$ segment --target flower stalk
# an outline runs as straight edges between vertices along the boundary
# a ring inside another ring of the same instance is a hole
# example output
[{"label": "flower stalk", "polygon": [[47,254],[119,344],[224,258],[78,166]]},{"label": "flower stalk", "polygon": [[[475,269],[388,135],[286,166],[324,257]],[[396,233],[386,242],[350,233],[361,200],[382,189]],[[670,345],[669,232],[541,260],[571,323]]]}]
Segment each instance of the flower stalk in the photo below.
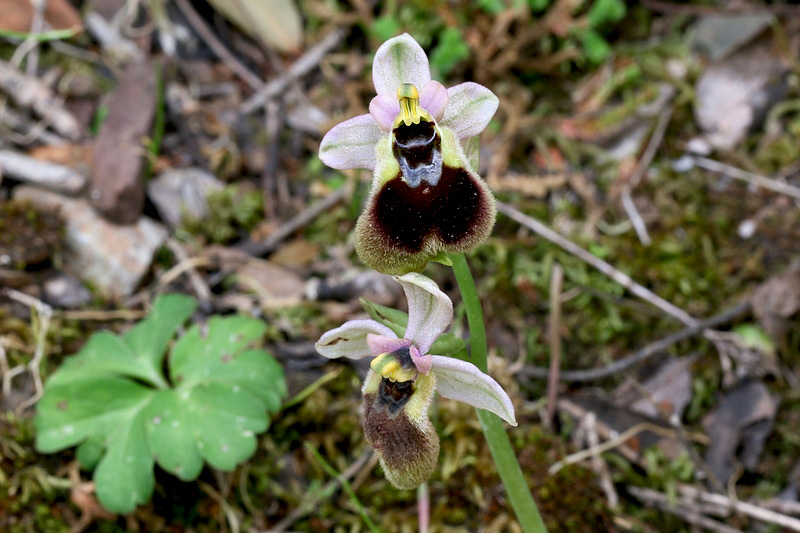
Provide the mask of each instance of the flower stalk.
[{"label": "flower stalk", "polygon": [[[481,409],[476,409],[478,417],[496,467],[505,487],[520,526],[525,533],[541,533],[547,531],[520,467],[509,439],[502,422],[496,415]],[[486,332],[481,305],[470,269],[464,254],[449,254],[453,269],[465,307],[470,335],[470,349],[469,360],[483,372],[488,370]]]}]

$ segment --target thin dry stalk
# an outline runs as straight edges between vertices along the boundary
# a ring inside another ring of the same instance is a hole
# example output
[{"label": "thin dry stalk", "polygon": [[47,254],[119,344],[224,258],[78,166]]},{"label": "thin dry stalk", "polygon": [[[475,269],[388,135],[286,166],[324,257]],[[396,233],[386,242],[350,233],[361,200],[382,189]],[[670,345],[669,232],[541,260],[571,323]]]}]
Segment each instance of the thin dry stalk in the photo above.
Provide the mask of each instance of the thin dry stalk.
[{"label": "thin dry stalk", "polygon": [[262,106],[269,100],[280,94],[289,84],[313,70],[322,60],[324,56],[341,42],[345,34],[345,28],[336,28],[310,48],[287,69],[285,73],[262,86],[258,91],[244,102],[240,108],[242,113],[248,114],[253,112]]},{"label": "thin dry stalk", "polygon": [[726,176],[746,182],[752,185],[785,195],[800,200],[800,188],[791,185],[783,182],[772,179],[723,163],[705,157],[695,156],[694,161],[697,166],[704,169],[726,175]]},{"label": "thin dry stalk", "polygon": [[[615,509],[619,504],[619,496],[614,486],[607,464],[598,452],[592,455],[592,468],[600,479],[600,486],[605,493],[610,507]],[[587,445],[592,449],[596,449],[600,446],[596,417],[593,412],[585,418]]]},{"label": "thin dry stalk", "polygon": [[561,320],[561,296],[563,281],[563,270],[559,263],[555,263],[552,270],[550,288],[550,321],[548,331],[548,342],[550,349],[550,363],[547,387],[547,422],[552,428],[557,405],[561,351],[561,338],[560,334]]},{"label": "thin dry stalk", "polygon": [[721,494],[716,494],[702,491],[692,486],[684,485],[678,486],[678,492],[685,497],[705,503],[720,505],[732,512],[737,512],[748,516],[762,522],[774,524],[793,531],[800,531],[800,519],[795,518],[746,502],[738,501]]},{"label": "thin dry stalk", "polygon": [[676,515],[688,523],[713,531],[723,533],[738,533],[739,530],[707,517],[700,510],[681,501],[681,503],[673,502],[667,495],[651,489],[633,486],[629,486],[625,488],[635,497],[645,503],[661,510]]}]

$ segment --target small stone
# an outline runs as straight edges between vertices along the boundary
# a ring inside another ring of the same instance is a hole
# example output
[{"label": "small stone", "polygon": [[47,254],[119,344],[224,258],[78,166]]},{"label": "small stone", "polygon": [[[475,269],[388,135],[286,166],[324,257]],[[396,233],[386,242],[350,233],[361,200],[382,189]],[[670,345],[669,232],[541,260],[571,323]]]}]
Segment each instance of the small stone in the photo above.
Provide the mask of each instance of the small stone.
[{"label": "small stone", "polygon": [[94,156],[90,184],[90,199],[93,207],[111,221],[122,224],[133,224],[140,218],[144,207],[145,189],[142,173],[144,167],[146,150],[141,140],[149,134],[155,110],[157,86],[156,79],[156,67],[152,62],[144,61],[129,64],[115,89],[108,98],[108,114],[102,125],[94,146]]},{"label": "small stone", "polygon": [[739,236],[743,239],[749,239],[754,235],[757,228],[757,225],[755,221],[751,219],[746,219],[739,224],[738,229]]},{"label": "small stone", "polygon": [[89,303],[92,297],[91,293],[75,276],[65,273],[59,273],[55,276],[45,281],[43,285],[44,295],[45,302],[55,307],[67,309],[79,308]]},{"label": "small stone", "polygon": [[149,198],[156,207],[163,221],[169,226],[174,228],[180,225],[184,216],[200,220],[206,219],[208,212],[207,199],[210,192],[223,190],[224,184],[211,174],[200,168],[189,168],[164,172],[150,182],[147,189]]},{"label": "small stone", "polygon": [[59,210],[64,221],[65,239],[64,268],[85,282],[89,282],[105,295],[116,299],[132,294],[150,267],[154,254],[164,243],[168,235],[167,230],[161,225],[143,216],[134,225],[118,226],[107,221],[92,210],[86,201],[64,197],[38,188],[27,186],[19,186],[14,189],[14,198],[27,200],[40,209]]}]

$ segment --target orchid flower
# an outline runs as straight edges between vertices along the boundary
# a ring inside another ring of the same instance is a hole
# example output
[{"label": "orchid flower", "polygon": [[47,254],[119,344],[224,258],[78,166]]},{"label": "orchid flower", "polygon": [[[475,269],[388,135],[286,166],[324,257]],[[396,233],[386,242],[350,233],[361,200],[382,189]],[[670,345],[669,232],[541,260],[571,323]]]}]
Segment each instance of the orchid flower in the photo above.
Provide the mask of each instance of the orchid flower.
[{"label": "orchid flower", "polygon": [[507,394],[498,383],[471,363],[445,356],[429,354],[431,348],[453,319],[453,306],[451,300],[438,287],[435,282],[421,274],[413,273],[394,278],[402,285],[409,304],[408,323],[404,336],[400,338],[387,326],[372,319],[352,320],[324,334],[316,344],[317,352],[328,358],[346,357],[353,359],[373,357],[363,389],[364,405],[363,425],[367,439],[376,451],[388,479],[397,488],[412,489],[426,481],[438,462],[439,439],[428,417],[428,410],[435,390],[443,397],[460,401],[494,413],[511,424],[516,425],[513,406]]},{"label": "orchid flower", "polygon": [[420,45],[407,33],[387,41],[377,50],[373,64],[373,81],[377,94],[369,105],[369,114],[357,116],[338,124],[325,135],[320,145],[320,158],[326,165],[339,169],[363,168],[374,171],[371,191],[364,211],[357,222],[355,248],[365,265],[385,273],[398,274],[422,270],[428,261],[442,258],[443,254],[467,252],[489,237],[495,218],[494,199],[487,186],[470,166],[461,143],[485,129],[498,106],[498,99],[490,90],[476,83],[468,82],[446,89],[441,83],[432,80],[427,57]]}]

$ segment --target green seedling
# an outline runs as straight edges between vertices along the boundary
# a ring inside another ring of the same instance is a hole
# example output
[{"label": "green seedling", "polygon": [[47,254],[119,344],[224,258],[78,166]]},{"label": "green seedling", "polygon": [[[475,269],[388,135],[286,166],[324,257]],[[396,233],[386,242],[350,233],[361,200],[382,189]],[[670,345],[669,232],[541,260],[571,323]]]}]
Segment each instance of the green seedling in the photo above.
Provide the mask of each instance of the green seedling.
[{"label": "green seedling", "polygon": [[259,320],[240,316],[211,318],[205,326],[193,325],[173,344],[165,365],[165,354],[175,333],[196,309],[196,302],[190,297],[173,294],[157,298],[148,317],[121,336],[106,332],[95,333],[80,352],[68,358],[47,383],[36,414],[36,448],[47,454],[77,445],[76,455],[82,466],[94,470],[97,495],[103,506],[112,512],[126,513],[149,500],[154,490],[154,464],[185,481],[196,480],[205,463],[228,472],[253,455],[257,444],[255,435],[266,430],[270,422],[269,415],[277,412],[286,393],[284,373],[277,361],[265,351],[253,347],[264,335],[265,325]]}]

